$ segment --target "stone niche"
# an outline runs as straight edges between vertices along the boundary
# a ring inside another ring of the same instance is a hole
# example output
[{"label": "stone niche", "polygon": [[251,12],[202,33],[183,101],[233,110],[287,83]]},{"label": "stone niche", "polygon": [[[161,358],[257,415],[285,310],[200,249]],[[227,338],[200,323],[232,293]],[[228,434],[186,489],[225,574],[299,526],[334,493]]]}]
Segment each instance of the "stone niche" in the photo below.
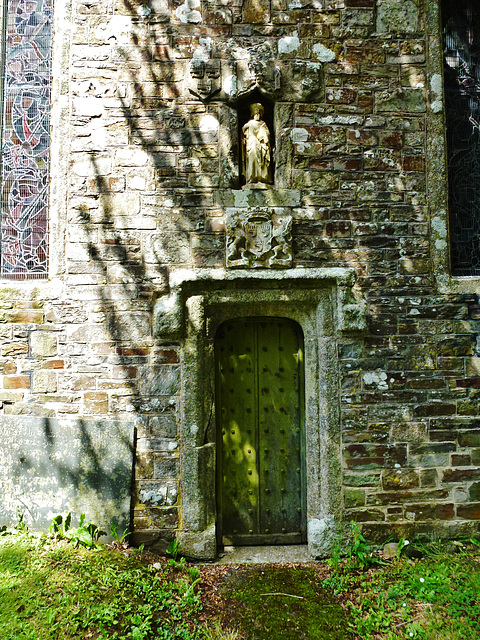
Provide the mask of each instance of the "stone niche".
[{"label": "stone niche", "polygon": [[202,57],[193,59],[188,67],[184,82],[185,90],[188,96],[204,104],[214,104],[219,119],[220,188],[239,189],[245,182],[242,172],[241,129],[249,118],[250,104],[261,103],[264,108],[264,120],[268,127],[271,137],[272,159],[272,174],[269,186],[278,189],[291,189],[294,144],[305,142],[301,137],[305,131],[295,127],[294,111],[296,103],[315,103],[323,100],[325,83],[324,76],[324,63],[333,61],[335,54],[326,48],[322,59],[305,61],[291,58],[283,59],[268,44],[250,43],[244,40],[236,42],[236,54],[225,60],[212,57],[212,49],[205,44],[201,46]]},{"label": "stone niche", "polygon": [[219,325],[229,319],[255,317],[280,317],[293,320],[301,327],[304,337],[305,359],[305,402],[307,525],[308,548],[312,557],[326,556],[330,552],[341,510],[341,473],[338,376],[336,350],[337,337],[345,333],[362,331],[365,327],[364,306],[356,303],[352,295],[354,272],[346,269],[297,269],[265,270],[220,269],[172,270],[170,274],[171,293],[157,301],[154,311],[154,328],[157,338],[179,340],[183,346],[182,386],[184,395],[179,437],[181,494],[180,515],[181,527],[177,534],[183,554],[198,558],[214,558],[217,550],[216,527],[216,436],[214,339]]}]

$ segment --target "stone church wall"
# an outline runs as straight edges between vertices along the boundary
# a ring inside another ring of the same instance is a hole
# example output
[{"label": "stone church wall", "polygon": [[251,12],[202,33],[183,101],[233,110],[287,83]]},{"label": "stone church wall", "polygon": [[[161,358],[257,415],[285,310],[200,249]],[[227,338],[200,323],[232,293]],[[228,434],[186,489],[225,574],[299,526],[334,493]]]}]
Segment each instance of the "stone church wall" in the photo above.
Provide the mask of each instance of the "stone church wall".
[{"label": "stone church wall", "polygon": [[[177,534],[190,555],[211,556],[215,515],[208,509],[191,524],[184,504],[204,500],[199,488],[213,461],[202,441],[187,452],[191,349],[202,349],[202,335],[188,342],[196,316],[185,304],[208,291],[208,309],[215,310],[211,282],[242,278],[242,272],[257,272],[254,288],[288,270],[287,289],[308,291],[317,276],[325,283],[333,314],[324,338],[335,355],[329,400],[338,458],[328,481],[332,519],[327,538],[342,519],[360,521],[368,537],[431,535],[444,537],[477,535],[480,516],[480,429],[478,398],[480,375],[480,309],[476,284],[457,286],[448,278],[441,89],[432,79],[441,72],[437,3],[432,0],[157,0],[74,0],[59,8],[56,19],[51,216],[51,281],[2,285],[0,292],[0,400],[3,425],[13,434],[25,415],[33,431],[46,428],[35,419],[55,420],[55,430],[74,421],[102,424],[107,438],[118,444],[117,422],[128,426],[126,439],[136,446],[133,521],[136,542],[152,542],[160,549]],[[247,104],[262,99],[270,110],[275,146],[275,183],[268,189],[241,189],[239,127]],[[237,219],[251,213],[289,219],[287,264],[228,265],[227,250]],[[6,464],[0,486],[12,506],[15,493],[6,479],[12,469]],[[200,478],[188,497],[191,464]],[[32,506],[32,520],[44,525],[44,512]],[[280,294],[271,311],[281,313]],[[293,276],[302,269],[302,286]],[[53,497],[55,482],[44,490]]]}]

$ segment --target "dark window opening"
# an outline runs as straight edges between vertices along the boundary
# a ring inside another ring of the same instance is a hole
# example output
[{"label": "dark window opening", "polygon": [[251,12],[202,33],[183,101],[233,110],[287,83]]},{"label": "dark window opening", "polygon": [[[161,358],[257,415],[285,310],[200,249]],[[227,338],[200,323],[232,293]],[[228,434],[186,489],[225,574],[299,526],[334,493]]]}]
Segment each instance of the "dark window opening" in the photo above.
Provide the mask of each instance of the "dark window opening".
[{"label": "dark window opening", "polygon": [[442,18],[444,57],[444,76],[449,195],[449,215],[452,274],[458,276],[480,276],[480,8],[477,0],[444,0],[442,4]]}]

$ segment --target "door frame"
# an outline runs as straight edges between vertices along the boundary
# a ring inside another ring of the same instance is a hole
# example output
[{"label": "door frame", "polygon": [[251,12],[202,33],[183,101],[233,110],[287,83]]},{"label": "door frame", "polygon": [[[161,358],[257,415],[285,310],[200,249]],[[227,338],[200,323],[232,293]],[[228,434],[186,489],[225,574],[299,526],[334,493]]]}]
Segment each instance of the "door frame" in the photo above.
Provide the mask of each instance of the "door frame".
[{"label": "door frame", "polygon": [[224,321],[239,317],[259,316],[288,318],[299,324],[304,334],[305,358],[305,413],[307,520],[307,541],[311,557],[327,557],[338,535],[342,512],[342,478],[337,341],[352,332],[359,333],[365,326],[364,309],[353,296],[354,273],[348,269],[300,269],[262,271],[216,270],[180,271],[171,275],[172,293],[157,302],[154,319],[156,335],[181,337],[182,351],[182,398],[179,412],[180,486],[181,490],[180,521],[177,538],[183,551],[193,557],[210,558],[216,557],[216,440],[214,339],[218,326]]}]

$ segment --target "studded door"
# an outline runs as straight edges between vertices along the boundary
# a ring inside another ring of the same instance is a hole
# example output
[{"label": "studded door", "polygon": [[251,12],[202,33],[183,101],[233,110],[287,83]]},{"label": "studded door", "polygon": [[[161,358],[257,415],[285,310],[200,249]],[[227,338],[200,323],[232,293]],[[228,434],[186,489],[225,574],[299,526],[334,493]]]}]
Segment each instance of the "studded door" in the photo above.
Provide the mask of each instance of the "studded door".
[{"label": "studded door", "polygon": [[217,379],[217,411],[219,426],[217,476],[218,529],[225,544],[278,544],[299,543],[306,540],[306,531],[303,408],[303,342],[300,327],[289,320],[276,318],[227,321],[219,329],[216,341]]}]

